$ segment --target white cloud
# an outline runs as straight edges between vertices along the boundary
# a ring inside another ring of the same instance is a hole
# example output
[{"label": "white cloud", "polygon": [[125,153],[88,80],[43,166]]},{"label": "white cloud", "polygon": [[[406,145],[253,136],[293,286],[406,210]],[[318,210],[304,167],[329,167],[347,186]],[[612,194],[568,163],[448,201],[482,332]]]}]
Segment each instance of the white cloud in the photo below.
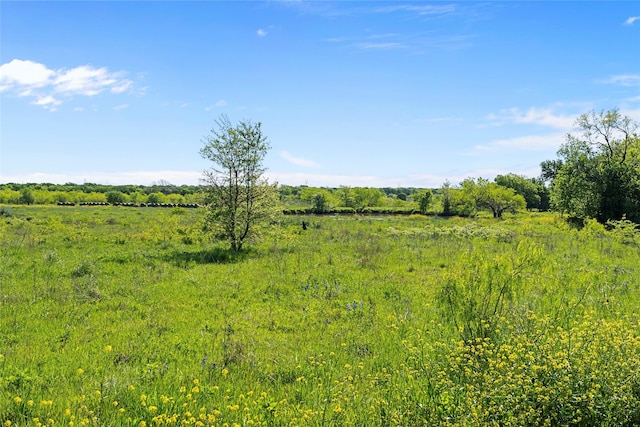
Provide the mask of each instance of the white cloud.
[{"label": "white cloud", "polygon": [[480,145],[476,145],[470,153],[472,155],[476,155],[482,152],[494,150],[544,151],[553,151],[558,149],[561,144],[565,142],[565,133],[555,133],[544,135],[533,135],[495,140],[487,144]]},{"label": "white cloud", "polygon": [[559,129],[568,130],[572,129],[575,121],[575,116],[566,116],[554,114],[551,109],[544,109],[532,107],[527,111],[523,113],[517,108],[501,110],[499,114],[490,114],[486,117],[494,125],[502,125],[506,122],[510,123],[525,124],[532,124]]},{"label": "white cloud", "polygon": [[43,96],[45,97],[40,97],[35,101],[32,102],[32,104],[41,106],[52,111],[55,111],[56,107],[62,103],[61,101],[56,99],[51,96]]},{"label": "white cloud", "polygon": [[320,166],[316,162],[302,158],[296,157],[292,155],[286,151],[281,151],[280,156],[289,162],[293,164],[298,166],[309,167],[315,168]]},{"label": "white cloud", "polygon": [[54,99],[54,95],[65,97],[70,97],[74,95],[94,96],[106,91],[116,94],[124,93],[133,87],[133,82],[125,77],[126,73],[122,72],[110,72],[107,67],[95,68],[89,65],[85,65],[69,69],[62,69],[54,70],[50,69],[43,64],[28,60],[13,59],[13,60],[0,66],[0,92],[7,91],[19,97],[35,97],[36,101],[31,103],[53,110],[50,105],[60,105],[63,101],[58,98]]},{"label": "white cloud", "polygon": [[119,111],[125,109],[129,107],[129,104],[121,104],[119,105],[114,107],[114,110]]},{"label": "white cloud", "polygon": [[6,175],[0,176],[0,183],[7,183],[11,182],[20,183],[44,183],[63,184],[68,182],[80,184],[87,182],[111,185],[152,185],[152,183],[162,180],[170,182],[176,185],[200,185],[204,174],[200,171],[187,171],[162,170],[158,171],[140,171],[118,172],[93,172],[53,173],[45,173],[39,172],[17,175],[6,176]]},{"label": "white cloud", "polygon": [[603,81],[604,83],[613,84],[617,84],[623,86],[640,86],[640,75],[626,74],[624,75],[619,75],[611,76],[610,78]]},{"label": "white cloud", "polygon": [[205,111],[209,111],[214,109],[215,108],[219,108],[227,106],[227,102],[224,100],[220,100],[215,103],[215,104],[205,108]]},{"label": "white cloud", "polygon": [[626,25],[633,25],[635,21],[640,20],[640,16],[632,16],[634,17],[629,17],[625,22]]},{"label": "white cloud", "polygon": [[62,93],[77,94],[88,96],[95,96],[107,89],[114,93],[121,93],[127,90],[131,86],[132,82],[123,78],[123,72],[110,73],[106,67],[97,69],[90,66],[80,66],[72,69],[58,72],[53,84],[56,92]]},{"label": "white cloud", "polygon": [[42,64],[27,60],[15,59],[0,66],[0,91],[6,90],[18,86],[22,86],[25,91],[29,88],[36,88],[45,86],[51,83],[50,79],[54,72]]},{"label": "white cloud", "polygon": [[268,33],[267,31],[262,29],[258,29],[256,33],[259,37],[263,37],[267,35]]}]

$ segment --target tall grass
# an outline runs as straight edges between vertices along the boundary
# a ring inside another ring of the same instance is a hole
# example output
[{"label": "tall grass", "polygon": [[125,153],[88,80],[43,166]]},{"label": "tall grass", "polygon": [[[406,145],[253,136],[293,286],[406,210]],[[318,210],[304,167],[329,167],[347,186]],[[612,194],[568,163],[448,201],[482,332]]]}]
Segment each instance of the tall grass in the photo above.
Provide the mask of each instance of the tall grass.
[{"label": "tall grass", "polygon": [[[207,425],[640,425],[640,330],[637,316],[640,248],[628,226],[623,237],[592,224],[579,231],[570,228],[558,217],[544,213],[502,220],[410,217],[287,217],[268,228],[265,243],[242,254],[233,254],[204,236],[198,210],[137,210],[113,207],[12,207],[0,223],[0,421],[7,425],[89,425],[136,426],[168,424]],[[302,219],[310,225],[302,231]]]}]

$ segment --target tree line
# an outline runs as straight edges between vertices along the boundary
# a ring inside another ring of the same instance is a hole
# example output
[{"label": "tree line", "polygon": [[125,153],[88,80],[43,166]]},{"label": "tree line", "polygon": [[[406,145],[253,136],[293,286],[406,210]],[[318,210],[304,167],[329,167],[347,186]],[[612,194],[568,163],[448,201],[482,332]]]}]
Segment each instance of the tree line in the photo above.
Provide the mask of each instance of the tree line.
[{"label": "tree line", "polygon": [[204,203],[207,207],[206,223],[213,236],[228,240],[233,251],[240,251],[245,242],[259,238],[261,224],[270,222],[279,213],[322,213],[337,212],[370,213],[410,213],[472,216],[483,210],[491,213],[494,218],[501,218],[505,212],[515,213],[521,210],[554,210],[568,215],[579,223],[593,217],[602,223],[624,220],[640,223],[640,140],[637,133],[638,123],[614,110],[580,115],[575,123],[579,135],[568,134],[555,159],[541,162],[541,177],[530,178],[515,174],[499,175],[492,181],[482,178],[469,178],[456,185],[446,182],[439,188],[374,188],[341,186],[337,188],[278,185],[267,181],[263,161],[271,146],[259,124],[244,120],[234,125],[224,114],[216,122],[217,127],[204,137],[200,155],[213,163],[205,173],[202,186],[176,186],[164,181],[148,186],[112,186],[97,184],[0,184],[0,204],[31,204],[91,202],[124,203]]},{"label": "tree line", "polygon": [[87,184],[80,185],[76,184],[20,184],[11,183],[7,184],[0,184],[0,204],[57,204],[61,203],[78,204],[87,202],[116,204],[129,203],[137,204],[162,203],[180,204],[189,203],[196,203],[200,200],[203,189],[193,186],[186,189],[186,186],[176,187],[179,191],[171,192],[166,190],[158,191],[158,186],[115,186]]},{"label": "tree line", "polygon": [[[333,212],[354,213],[414,213],[471,216],[482,209],[496,207],[494,185],[512,189],[514,193],[507,191],[505,197],[522,194],[526,202],[517,207],[545,211],[548,207],[548,195],[544,186],[536,179],[510,174],[496,177],[494,184],[481,179],[464,181],[459,188],[446,184],[441,188],[379,188],[342,186],[338,187],[320,187],[280,185],[275,188],[276,204],[289,213],[329,213]],[[163,192],[157,190],[157,186],[118,186],[83,184],[10,184],[0,184],[0,204],[78,204],[90,202],[116,204],[203,203],[207,202],[207,186],[165,186]],[[489,198],[484,202],[479,200],[477,205],[472,193],[478,189],[469,185],[473,180],[483,188],[488,184]],[[172,192],[165,190],[172,187],[187,191]]]}]

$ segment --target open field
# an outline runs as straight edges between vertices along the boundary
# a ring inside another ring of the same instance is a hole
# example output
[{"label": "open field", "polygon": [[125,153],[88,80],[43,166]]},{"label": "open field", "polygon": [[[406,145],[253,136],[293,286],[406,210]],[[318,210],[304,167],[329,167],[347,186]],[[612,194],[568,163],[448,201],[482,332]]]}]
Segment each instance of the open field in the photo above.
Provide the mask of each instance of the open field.
[{"label": "open field", "polygon": [[[625,426],[640,425],[640,238],[628,230],[609,232],[592,221],[582,230],[572,229],[555,214],[524,214],[500,220],[423,217],[325,216],[285,217],[268,229],[263,243],[237,256],[202,236],[200,209],[131,209],[120,207],[4,207],[0,219],[0,421],[5,425],[86,425],[109,426],[196,425],[244,426],[249,425],[369,426],[384,425],[596,425]],[[305,232],[300,225],[303,220],[311,224]]]}]

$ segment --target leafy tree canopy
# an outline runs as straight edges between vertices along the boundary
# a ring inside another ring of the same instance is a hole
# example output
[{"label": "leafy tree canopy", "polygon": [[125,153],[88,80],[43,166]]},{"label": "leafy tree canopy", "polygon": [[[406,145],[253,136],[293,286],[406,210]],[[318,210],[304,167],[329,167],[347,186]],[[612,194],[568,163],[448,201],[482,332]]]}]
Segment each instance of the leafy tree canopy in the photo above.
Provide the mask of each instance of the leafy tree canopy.
[{"label": "leafy tree canopy", "polygon": [[526,206],[526,202],[523,196],[517,194],[515,190],[493,183],[481,178],[477,179],[466,179],[461,185],[462,191],[469,199],[473,201],[478,209],[487,209],[491,211],[494,218],[501,218],[504,212],[509,212],[514,213],[519,209],[524,209]]},{"label": "leafy tree canopy", "polygon": [[576,218],[594,218],[603,223],[609,220],[621,220],[623,216],[635,222],[640,222],[640,140],[637,133],[638,123],[621,114],[615,109],[610,111],[592,112],[580,116],[575,123],[580,135],[567,134],[567,139],[558,152],[559,160],[553,163],[543,162],[543,173],[546,178],[552,178],[552,190],[551,199],[555,208]]}]

